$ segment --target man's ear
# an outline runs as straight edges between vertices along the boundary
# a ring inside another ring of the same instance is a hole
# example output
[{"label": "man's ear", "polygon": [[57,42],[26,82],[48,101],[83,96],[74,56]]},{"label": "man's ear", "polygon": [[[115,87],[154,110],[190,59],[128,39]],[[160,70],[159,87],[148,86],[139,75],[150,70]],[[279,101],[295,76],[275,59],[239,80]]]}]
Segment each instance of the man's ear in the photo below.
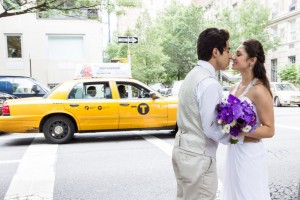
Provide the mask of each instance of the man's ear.
[{"label": "man's ear", "polygon": [[219,50],[216,48],[214,48],[212,52],[212,56],[215,57],[217,57],[218,53],[219,55]]}]

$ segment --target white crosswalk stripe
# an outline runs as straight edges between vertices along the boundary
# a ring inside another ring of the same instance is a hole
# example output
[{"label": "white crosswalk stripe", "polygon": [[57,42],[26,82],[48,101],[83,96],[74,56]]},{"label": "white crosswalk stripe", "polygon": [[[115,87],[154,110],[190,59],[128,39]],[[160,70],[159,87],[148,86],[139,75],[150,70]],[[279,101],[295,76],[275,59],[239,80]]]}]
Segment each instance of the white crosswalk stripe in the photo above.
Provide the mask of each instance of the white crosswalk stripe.
[{"label": "white crosswalk stripe", "polygon": [[53,194],[55,178],[56,153],[57,151],[58,145],[40,144],[36,144],[37,137],[28,148],[25,153],[20,163],[16,173],[13,178],[8,190],[4,198],[5,200],[20,199],[29,199],[33,200],[42,199],[49,200],[53,199]]}]

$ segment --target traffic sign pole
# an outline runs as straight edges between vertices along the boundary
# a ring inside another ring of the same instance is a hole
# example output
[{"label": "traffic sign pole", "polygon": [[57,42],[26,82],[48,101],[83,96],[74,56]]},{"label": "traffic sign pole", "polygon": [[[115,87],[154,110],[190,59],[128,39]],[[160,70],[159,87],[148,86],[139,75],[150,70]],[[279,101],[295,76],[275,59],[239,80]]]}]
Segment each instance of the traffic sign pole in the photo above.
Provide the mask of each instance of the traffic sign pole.
[{"label": "traffic sign pole", "polygon": [[133,43],[131,44],[135,43],[134,44],[138,43],[138,37],[134,36],[126,36],[128,37],[122,36],[124,37],[118,37],[118,43],[127,43],[127,57],[129,66],[131,67],[131,58],[130,45],[128,44]]},{"label": "traffic sign pole", "polygon": [[130,67],[131,70],[131,54],[130,56],[131,53],[129,47],[129,37],[126,38],[128,38],[127,41],[127,47],[128,47],[127,51],[127,55],[128,63]]}]

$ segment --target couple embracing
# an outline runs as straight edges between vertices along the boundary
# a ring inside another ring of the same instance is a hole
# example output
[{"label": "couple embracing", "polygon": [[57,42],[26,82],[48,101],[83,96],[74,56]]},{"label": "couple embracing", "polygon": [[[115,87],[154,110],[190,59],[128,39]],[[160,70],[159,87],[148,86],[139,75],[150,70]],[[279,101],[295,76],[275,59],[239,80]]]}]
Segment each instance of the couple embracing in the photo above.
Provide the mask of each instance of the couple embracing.
[{"label": "couple embracing", "polygon": [[[172,158],[173,166],[177,182],[177,200],[215,200],[218,183],[216,168],[216,152],[219,142],[228,145],[223,184],[222,200],[270,200],[266,168],[265,151],[261,138],[271,138],[274,134],[274,114],[272,96],[264,64],[265,60],[265,55],[262,45],[259,41],[252,39],[248,39],[241,44],[232,56],[230,49],[229,34],[225,29],[209,28],[200,33],[197,44],[198,63],[187,75],[182,85],[178,96],[179,102],[177,116],[178,131],[176,135]],[[215,72],[221,70],[225,70],[229,64],[232,59],[232,69],[239,71],[242,77],[241,82],[231,88],[230,93],[242,101],[246,101],[251,104],[256,117],[256,129],[250,133],[242,132],[238,134],[238,144],[231,144],[231,135],[222,133],[222,127],[216,123],[212,123],[216,118],[216,106],[222,99],[222,87],[216,79]]]}]

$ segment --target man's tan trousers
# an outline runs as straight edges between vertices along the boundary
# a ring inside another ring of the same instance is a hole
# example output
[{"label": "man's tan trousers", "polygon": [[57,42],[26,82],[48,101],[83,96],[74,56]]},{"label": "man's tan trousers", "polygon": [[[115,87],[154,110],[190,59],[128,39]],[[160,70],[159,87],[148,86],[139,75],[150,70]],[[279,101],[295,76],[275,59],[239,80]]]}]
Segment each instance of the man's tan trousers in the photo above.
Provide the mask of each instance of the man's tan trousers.
[{"label": "man's tan trousers", "polygon": [[198,154],[184,150],[174,147],[173,151],[172,156],[173,167],[177,181],[177,200],[215,200],[218,184],[217,174],[216,169],[216,162],[215,158],[209,156]]}]

